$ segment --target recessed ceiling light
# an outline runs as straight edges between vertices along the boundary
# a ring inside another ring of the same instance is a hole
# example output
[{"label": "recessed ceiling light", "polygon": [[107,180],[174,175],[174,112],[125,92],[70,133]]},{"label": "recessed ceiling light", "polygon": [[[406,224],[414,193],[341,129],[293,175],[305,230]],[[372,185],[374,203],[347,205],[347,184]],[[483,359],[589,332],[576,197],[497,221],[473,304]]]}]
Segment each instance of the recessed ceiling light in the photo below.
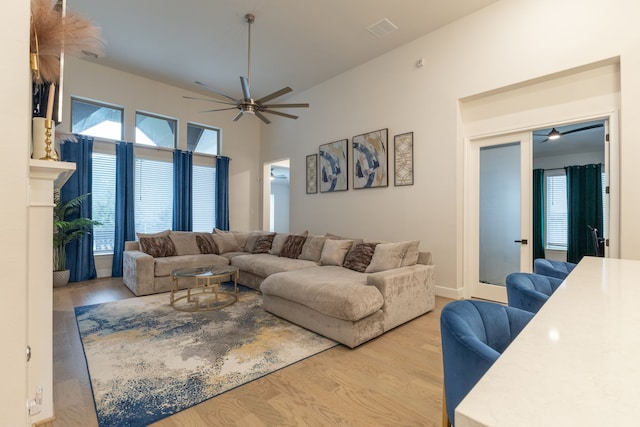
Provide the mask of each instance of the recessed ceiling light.
[{"label": "recessed ceiling light", "polygon": [[397,26],[390,22],[386,17],[378,22],[368,27],[367,30],[371,33],[378,38],[381,38],[389,34],[398,30]]}]

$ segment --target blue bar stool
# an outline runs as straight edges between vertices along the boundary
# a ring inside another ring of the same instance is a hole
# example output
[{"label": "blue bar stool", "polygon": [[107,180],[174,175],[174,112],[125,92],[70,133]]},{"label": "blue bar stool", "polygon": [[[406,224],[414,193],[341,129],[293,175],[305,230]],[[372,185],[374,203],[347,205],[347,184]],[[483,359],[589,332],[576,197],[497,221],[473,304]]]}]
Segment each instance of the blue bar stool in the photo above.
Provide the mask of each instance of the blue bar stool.
[{"label": "blue bar stool", "polygon": [[535,314],[539,310],[558,287],[562,284],[563,280],[558,278],[546,276],[540,274],[522,273],[511,273],[506,278],[506,285],[508,301],[509,306],[528,311]]},{"label": "blue bar stool", "polygon": [[533,317],[533,313],[491,302],[471,300],[460,300],[448,303],[442,310],[440,318],[444,375],[443,412],[443,426],[450,426],[454,421],[454,410],[500,355]]}]

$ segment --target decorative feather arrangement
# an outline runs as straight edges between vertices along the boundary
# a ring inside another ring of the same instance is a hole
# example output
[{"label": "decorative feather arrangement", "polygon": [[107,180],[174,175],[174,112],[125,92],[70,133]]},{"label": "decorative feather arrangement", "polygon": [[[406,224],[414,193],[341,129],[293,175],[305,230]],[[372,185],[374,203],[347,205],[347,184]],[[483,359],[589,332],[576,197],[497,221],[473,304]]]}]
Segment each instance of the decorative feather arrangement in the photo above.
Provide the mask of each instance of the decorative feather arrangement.
[{"label": "decorative feather arrangement", "polygon": [[60,78],[60,59],[62,55],[100,57],[104,52],[105,45],[100,36],[100,29],[89,20],[74,13],[63,14],[60,0],[31,0],[31,64],[34,82],[39,83],[47,82],[52,83],[58,82]]}]

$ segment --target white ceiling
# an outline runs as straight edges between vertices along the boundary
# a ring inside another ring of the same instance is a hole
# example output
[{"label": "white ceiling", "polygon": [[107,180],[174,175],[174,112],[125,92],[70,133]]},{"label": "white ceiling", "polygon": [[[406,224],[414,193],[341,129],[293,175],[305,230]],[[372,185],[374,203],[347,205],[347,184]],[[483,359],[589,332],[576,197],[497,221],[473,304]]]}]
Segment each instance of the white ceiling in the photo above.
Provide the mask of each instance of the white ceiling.
[{"label": "white ceiling", "polygon": [[[241,94],[239,76],[247,75],[247,25],[244,21],[245,13],[253,13],[257,19],[252,26],[251,85],[252,96],[257,99],[288,85],[296,92],[305,90],[491,4],[497,0],[207,0],[160,1],[156,0],[67,0],[67,11],[80,13],[100,26],[107,45],[106,55],[98,63],[141,75],[176,86],[204,93],[193,81],[200,81],[232,97],[239,98]],[[381,38],[374,37],[366,28],[385,18],[396,25],[398,30]]]}]

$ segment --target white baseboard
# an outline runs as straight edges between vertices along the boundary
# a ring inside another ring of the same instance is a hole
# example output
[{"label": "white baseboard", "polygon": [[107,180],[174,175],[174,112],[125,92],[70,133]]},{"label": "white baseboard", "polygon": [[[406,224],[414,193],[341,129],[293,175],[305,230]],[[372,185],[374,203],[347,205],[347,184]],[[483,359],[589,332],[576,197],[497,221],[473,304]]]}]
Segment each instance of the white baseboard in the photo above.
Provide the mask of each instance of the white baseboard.
[{"label": "white baseboard", "polygon": [[439,296],[447,298],[456,300],[464,298],[464,294],[463,289],[454,289],[440,286],[436,286],[435,292],[437,296]]}]

